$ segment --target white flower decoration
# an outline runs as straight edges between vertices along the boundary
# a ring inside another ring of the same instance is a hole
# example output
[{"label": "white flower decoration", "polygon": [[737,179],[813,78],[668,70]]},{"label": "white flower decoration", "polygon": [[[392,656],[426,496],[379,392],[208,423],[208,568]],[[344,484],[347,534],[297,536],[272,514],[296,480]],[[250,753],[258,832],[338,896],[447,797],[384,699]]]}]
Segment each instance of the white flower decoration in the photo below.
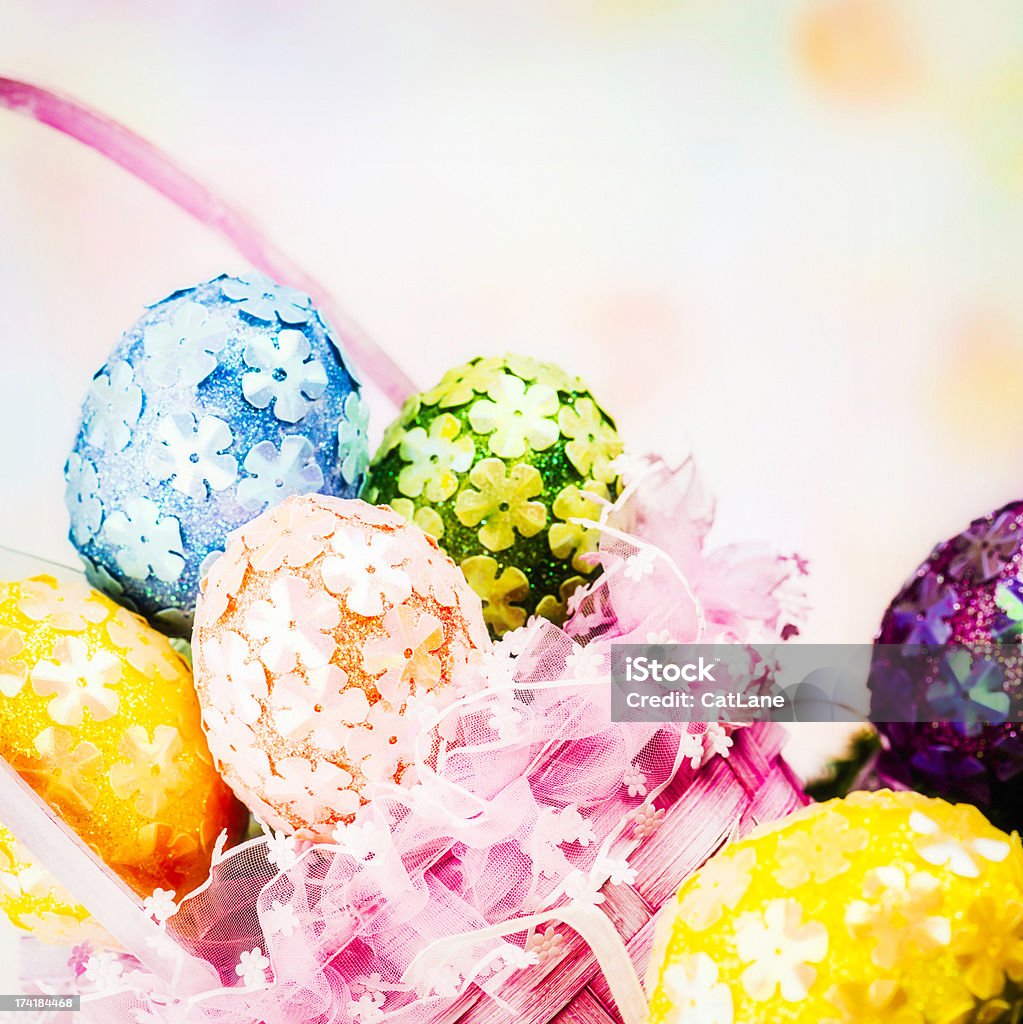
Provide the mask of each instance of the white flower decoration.
[{"label": "white flower decoration", "polygon": [[127,448],[132,436],[132,429],[141,415],[143,395],[142,390],[134,381],[133,367],[125,361],[118,360],[96,375],[90,385],[84,408],[85,438],[89,444],[116,452]]},{"label": "white flower decoration", "polygon": [[665,969],[663,980],[664,989],[671,1003],[675,1019],[690,1024],[734,1024],[734,1008],[731,989],[719,980],[718,966],[712,958],[704,953],[697,953],[672,964]]},{"label": "white flower decoration", "polygon": [[735,744],[722,725],[718,723],[709,723],[704,734],[709,755],[718,755],[724,758],[729,756],[730,748]]},{"label": "white flower decoration", "polygon": [[165,582],[172,582],[180,576],[185,564],[179,519],[172,516],[161,516],[159,506],[149,498],[135,497],[127,500],[123,509],[117,509],[109,515],[103,527],[103,536],[115,549],[115,558],[121,571],[131,578],[143,580],[153,575]]},{"label": "white flower decoration", "polygon": [[656,556],[653,550],[648,547],[644,547],[628,557],[625,562],[624,573],[625,578],[638,583],[653,572]]},{"label": "white flower decoration", "polygon": [[175,901],[176,891],[160,888],[156,888],[152,894],[143,900],[143,911],[158,923],[164,923],[178,911],[178,907]]},{"label": "white flower decoration", "polygon": [[374,993],[366,992],[357,999],[351,1009],[351,1016],[362,1024],[377,1024],[383,1017],[383,1012],[381,1008],[384,1002],[384,997],[382,993]]},{"label": "white flower decoration", "polygon": [[344,404],[344,416],[338,424],[338,451],[341,475],[348,484],[353,484],[361,478],[369,464],[368,428],[370,413],[369,405],[357,392],[352,392],[346,398]]},{"label": "white flower decoration", "polygon": [[242,376],[242,388],[245,399],[256,408],[265,409],[273,403],[273,412],[277,419],[289,423],[296,423],[305,416],[313,401],[322,396],[327,386],[327,376],[323,363],[310,356],[311,349],[309,341],[300,330],[282,329],[275,338],[262,336],[253,340],[246,346],[243,356],[245,363],[254,370]]},{"label": "white flower decoration", "polygon": [[703,736],[701,734],[685,733],[679,739],[679,753],[684,760],[688,760],[692,769],[697,770],[703,762],[704,752]]},{"label": "white flower decoration", "polygon": [[[379,701],[369,709],[366,727],[355,726],[347,729],[343,744],[347,756],[369,782],[393,782],[399,761],[396,749],[407,749],[416,734],[405,720],[405,716],[399,716],[383,707],[385,701]],[[381,742],[381,735],[388,736],[388,742]],[[356,804],[352,813],[359,809]]]},{"label": "white flower decoration", "polygon": [[221,282],[221,293],[231,301],[240,302],[239,309],[251,317],[264,323],[273,323],[276,317],[286,324],[306,324],[312,314],[312,301],[309,295],[296,289],[278,284],[265,274],[254,272],[236,277],[229,277]]},{"label": "white flower decoration", "polygon": [[803,907],[795,899],[777,899],[769,902],[761,913],[745,913],[737,920],[735,945],[740,959],[749,964],[740,976],[744,989],[753,1000],[762,1001],[772,998],[779,987],[782,998],[789,1002],[796,1002],[805,998],[816,977],[816,970],[809,965],[824,960],[828,949],[828,931],[821,923],[811,921],[803,924]]},{"label": "white flower decoration", "polygon": [[497,701],[493,705],[488,723],[488,727],[498,734],[499,739],[504,742],[509,742],[514,740],[518,737],[523,716],[524,708],[522,704],[514,699]]},{"label": "white flower decoration", "polygon": [[581,813],[574,803],[565,807],[557,816],[557,825],[560,835],[559,844],[571,843],[575,842],[583,847],[587,847],[597,839],[592,825]]},{"label": "white flower decoration", "polygon": [[89,956],[85,964],[84,977],[99,990],[109,989],[123,983],[124,963],[117,954],[107,951],[100,951]]},{"label": "white flower decoration", "polygon": [[297,912],[289,905],[275,899],[270,907],[263,913],[263,928],[266,933],[276,933],[284,937],[289,937],[297,930],[299,922]]},{"label": "white flower decoration", "polygon": [[445,964],[438,967],[432,972],[429,983],[429,991],[439,996],[446,997],[452,997],[458,994],[462,984],[462,972],[453,964]]},{"label": "white flower decoration", "polygon": [[622,783],[625,787],[630,797],[642,797],[646,796],[647,790],[647,777],[634,763],[624,772]]},{"label": "white flower decoration", "polygon": [[269,599],[254,602],[247,611],[244,621],[246,633],[262,644],[259,656],[269,671],[277,674],[291,672],[300,663],[309,668],[317,668],[329,662],[336,647],[336,641],[329,631],[337,627],[340,620],[340,612],[335,601],[322,592],[312,591],[304,578],[291,575],[276,579],[270,588]]},{"label": "white flower decoration", "polygon": [[[333,695],[329,705],[322,705],[318,711],[314,706],[308,720],[308,738],[312,744],[322,750],[330,751],[345,747],[354,726],[362,725],[371,718],[372,708],[363,689],[358,686],[347,687],[339,695],[340,684],[336,684],[332,691]],[[322,674],[329,673],[332,677],[336,671],[341,679],[345,678],[343,671],[332,665],[307,673],[315,686],[315,679]]]},{"label": "white flower decoration", "polygon": [[564,882],[564,894],[570,901],[595,906],[605,902],[605,897],[599,890],[599,886],[591,877],[581,870],[575,870],[568,875]]},{"label": "white flower decoration", "polygon": [[503,965],[512,970],[520,970],[535,966],[540,962],[537,953],[526,950],[508,942],[502,942],[499,948],[498,966]]},{"label": "white flower decoration", "polygon": [[266,971],[270,966],[270,961],[263,953],[260,947],[255,947],[251,950],[242,952],[238,963],[235,968],[235,972],[242,980],[244,985],[248,987],[266,984]]},{"label": "white flower decoration", "polygon": [[143,336],[143,345],[146,355],[145,370],[150,380],[158,386],[167,387],[177,385],[194,386],[206,379],[218,365],[217,355],[228,343],[230,329],[227,319],[213,313],[200,303],[189,301],[181,305],[169,319],[146,327]]},{"label": "white flower decoration", "polygon": [[911,829],[921,837],[915,841],[916,851],[925,862],[934,866],[946,865],[953,874],[966,878],[979,878],[983,867],[980,861],[1003,862],[1010,853],[1010,845],[1004,841],[988,839],[966,839],[944,832],[938,824],[919,811],[914,811],[910,816],[909,822]]},{"label": "white flower decoration", "polygon": [[99,487],[99,475],[93,462],[73,452],[69,455],[65,468],[65,502],[69,510],[71,525],[71,535],[76,545],[86,545],[100,529],[103,515],[103,507],[98,495]]},{"label": "white flower decoration", "polygon": [[443,715],[454,699],[448,689],[440,691],[421,691],[405,698],[405,708],[401,716],[401,720],[408,723],[414,733],[427,733],[435,729],[442,738],[452,742],[457,735],[458,719],[457,715]]},{"label": "white flower decoration", "polygon": [[384,854],[389,846],[389,829],[372,819],[361,824],[337,825],[332,834],[332,838],[342,851],[356,859],[364,862]]},{"label": "white flower decoration", "polygon": [[39,696],[53,696],[48,705],[48,714],[58,725],[77,726],[82,725],[84,713],[87,709],[94,721],[103,721],[112,717],[118,711],[120,698],[118,692],[112,688],[120,682],[122,675],[121,661],[109,651],[100,650],[92,655],[85,640],[74,635],[60,639],[53,651],[54,661],[40,660],[31,671],[32,687]]},{"label": "white flower decoration", "polygon": [[539,451],[549,448],[559,437],[559,428],[553,417],[558,413],[560,402],[556,391],[548,385],[536,384],[529,387],[519,378],[509,374],[501,374],[487,388],[488,399],[477,400],[470,408],[469,419],[472,429],[481,434],[490,434],[489,447],[494,454],[502,458],[520,458],[528,448]]},{"label": "white flower decoration", "polygon": [[624,859],[607,857],[598,859],[594,869],[595,874],[601,878],[605,878],[613,885],[632,885],[637,877],[637,871],[629,865],[628,861]]},{"label": "white flower decoration", "polygon": [[225,421],[215,416],[204,416],[199,422],[191,412],[159,416],[155,432],[156,440],[147,453],[147,466],[157,480],[169,480],[175,489],[197,501],[206,501],[210,491],[223,491],[237,479],[237,461],[233,456],[224,454],[234,440],[233,433]]},{"label": "white flower decoration", "polygon": [[288,435],[282,439],[279,451],[270,440],[261,441],[251,448],[243,463],[243,467],[250,476],[243,478],[238,484],[236,492],[238,502],[245,510],[255,514],[275,505],[288,496],[318,492],[324,484],[323,473],[315,458],[315,450],[308,438],[296,435]]},{"label": "white flower decoration", "polygon": [[280,872],[288,871],[297,864],[299,857],[296,837],[280,832],[270,830],[266,833],[266,858],[269,863],[277,867]]},{"label": "white flower decoration", "polygon": [[386,534],[362,532],[340,528],[335,531],[330,541],[333,554],[323,559],[321,570],[324,584],[331,593],[343,595],[348,609],[362,616],[378,616],[383,613],[385,604],[400,605],[410,596],[412,589],[410,577],[402,567],[403,557]]},{"label": "white flower decoration", "polygon": [[600,677],[604,659],[602,654],[595,646],[581,647],[573,644],[573,651],[566,659],[566,666],[571,673],[573,678],[578,680],[591,679]]}]

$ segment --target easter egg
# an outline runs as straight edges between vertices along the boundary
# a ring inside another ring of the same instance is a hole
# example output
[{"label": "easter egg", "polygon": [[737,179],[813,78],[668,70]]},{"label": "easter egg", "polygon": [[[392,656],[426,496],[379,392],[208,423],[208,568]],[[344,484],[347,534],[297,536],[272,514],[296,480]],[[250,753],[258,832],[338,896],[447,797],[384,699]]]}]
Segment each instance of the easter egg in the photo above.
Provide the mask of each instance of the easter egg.
[{"label": "easter egg", "polygon": [[[134,891],[144,898],[160,887],[183,896],[207,878],[213,845],[224,828],[232,837],[241,831],[246,815],[216,772],[203,732],[189,668],[164,637],[138,617],[84,584],[42,576],[0,585],[0,753],[22,777]],[[0,832],[0,903],[15,923],[31,926],[87,917],[5,832]]]},{"label": "easter egg", "polygon": [[1016,1019],[1023,1004],[1023,852],[1018,835],[1001,833],[973,806],[951,804],[914,793],[878,791],[812,806],[727,846],[686,882],[660,922],[647,980],[651,996],[649,1024],[694,1021],[710,1024],[769,1021],[773,1024],[848,1024],[881,1021],[891,1024],[945,1024]]},{"label": "easter egg", "polygon": [[357,495],[368,459],[366,435],[368,407],[327,323],[305,294],[276,284],[259,274],[224,276],[175,293],[150,307],[122,337],[92,380],[83,405],[79,429],[65,467],[66,499],[71,518],[70,539],[84,560],[91,582],[171,635],[189,636],[200,578],[223,547],[226,534],[290,494],[320,491],[345,496]]},{"label": "easter egg", "polygon": [[89,914],[86,908],[77,903],[45,867],[41,866],[8,829],[0,825],[0,903],[9,920],[18,928],[31,932],[37,939],[54,945],[71,946],[90,941],[103,947],[117,944]]},{"label": "easter egg", "polygon": [[995,822],[1010,829],[1023,826],[1023,736],[1011,713],[1011,702],[1019,700],[1023,678],[1023,663],[999,657],[1000,672],[989,673],[963,650],[939,649],[922,661],[910,687],[898,651],[919,655],[921,645],[968,645],[975,651],[991,644],[1019,644],[1023,628],[1023,502],[1015,502],[971,523],[964,532],[938,546],[907,580],[886,611],[877,636],[871,676],[871,717],[887,740],[877,768],[889,780],[935,795],[976,803]]},{"label": "easter egg", "polygon": [[206,579],[197,611],[193,648],[195,679],[211,749],[227,782],[256,815],[274,828],[305,837],[329,838],[336,827],[352,823],[376,783],[407,785],[414,779],[416,724],[439,713],[461,695],[459,670],[489,643],[478,598],[434,541],[391,509],[325,496],[291,497],[234,533]]},{"label": "easter egg", "polygon": [[478,358],[448,372],[435,388],[409,400],[388,430],[367,475],[363,496],[369,501],[386,503],[436,538],[461,569],[483,603],[485,619],[495,636],[520,626],[534,613],[562,622],[571,593],[595,572],[598,532],[584,521],[599,519],[602,503],[617,496],[617,476],[612,462],[623,450],[614,424],[582,382],[552,365],[512,354],[506,357]]}]

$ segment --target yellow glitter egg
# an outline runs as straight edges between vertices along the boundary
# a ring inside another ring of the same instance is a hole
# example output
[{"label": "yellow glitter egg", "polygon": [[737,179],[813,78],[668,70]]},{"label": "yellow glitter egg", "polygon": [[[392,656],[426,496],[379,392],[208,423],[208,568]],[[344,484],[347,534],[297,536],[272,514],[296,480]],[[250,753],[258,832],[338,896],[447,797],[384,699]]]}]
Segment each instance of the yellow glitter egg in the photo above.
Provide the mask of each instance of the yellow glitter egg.
[{"label": "yellow glitter egg", "polygon": [[228,782],[256,815],[272,827],[307,838],[329,839],[337,827],[352,823],[373,785],[408,785],[414,777],[417,725],[432,720],[459,697],[459,671],[489,642],[480,601],[454,563],[439,550],[434,540],[389,508],[320,495],[291,496],[231,535],[226,550],[208,572],[197,609],[193,641],[196,681],[210,746]]},{"label": "yellow glitter egg", "polygon": [[104,947],[117,944],[81,905],[77,904],[47,869],[41,866],[7,828],[0,825],[0,892],[4,910],[15,925],[51,943],[69,946],[88,940]]},{"label": "yellow glitter egg", "polygon": [[661,921],[646,983],[651,997],[649,1024],[735,1024],[758,1021],[828,1024],[961,1024],[1016,1020],[1023,1006],[1023,853],[1018,834],[1009,836],[992,826],[977,809],[909,793],[862,793],[810,807],[725,848],[682,886],[676,904]]},{"label": "yellow glitter egg", "polygon": [[[225,828],[233,838],[242,828],[245,813],[217,774],[201,729],[199,708],[187,664],[161,635],[139,618],[87,586],[40,576],[17,583],[0,583],[0,752],[25,780],[135,892],[144,897],[161,887],[182,896],[206,879],[215,839]],[[15,924],[60,942],[86,914],[5,830],[0,830],[0,904]]]}]

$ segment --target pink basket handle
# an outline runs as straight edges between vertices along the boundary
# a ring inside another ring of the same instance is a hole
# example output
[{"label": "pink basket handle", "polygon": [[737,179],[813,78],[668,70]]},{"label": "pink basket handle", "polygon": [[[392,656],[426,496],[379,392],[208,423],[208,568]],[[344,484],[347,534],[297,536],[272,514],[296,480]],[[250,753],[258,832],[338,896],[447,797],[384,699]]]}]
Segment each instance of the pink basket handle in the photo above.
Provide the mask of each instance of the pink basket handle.
[{"label": "pink basket handle", "polygon": [[123,125],[70,98],[20,80],[0,77],[0,105],[52,127],[92,148],[156,190],[200,222],[226,238],[250,264],[281,283],[307,292],[329,319],[356,366],[397,407],[418,389],[401,368],[342,310],[326,288],[308,274],[260,231],[246,214],[225,201],[174,162],[170,157]]}]

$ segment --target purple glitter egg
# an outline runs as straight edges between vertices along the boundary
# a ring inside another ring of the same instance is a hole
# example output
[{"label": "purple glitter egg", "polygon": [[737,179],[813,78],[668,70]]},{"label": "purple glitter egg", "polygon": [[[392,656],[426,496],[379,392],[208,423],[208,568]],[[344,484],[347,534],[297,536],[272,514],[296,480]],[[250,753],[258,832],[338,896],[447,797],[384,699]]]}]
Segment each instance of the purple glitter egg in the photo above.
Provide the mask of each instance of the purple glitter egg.
[{"label": "purple glitter egg", "polygon": [[[1023,704],[1023,650],[1015,657],[1023,632],[1023,502],[1015,502],[973,522],[964,532],[937,546],[904,585],[886,611],[878,633],[870,680],[872,717],[886,742],[877,768],[883,780],[949,799],[975,803],[1004,828],[1023,825],[1023,789],[1018,785],[1023,768],[1023,728],[1014,709]],[[982,655],[986,648],[997,663],[996,669]]]}]

